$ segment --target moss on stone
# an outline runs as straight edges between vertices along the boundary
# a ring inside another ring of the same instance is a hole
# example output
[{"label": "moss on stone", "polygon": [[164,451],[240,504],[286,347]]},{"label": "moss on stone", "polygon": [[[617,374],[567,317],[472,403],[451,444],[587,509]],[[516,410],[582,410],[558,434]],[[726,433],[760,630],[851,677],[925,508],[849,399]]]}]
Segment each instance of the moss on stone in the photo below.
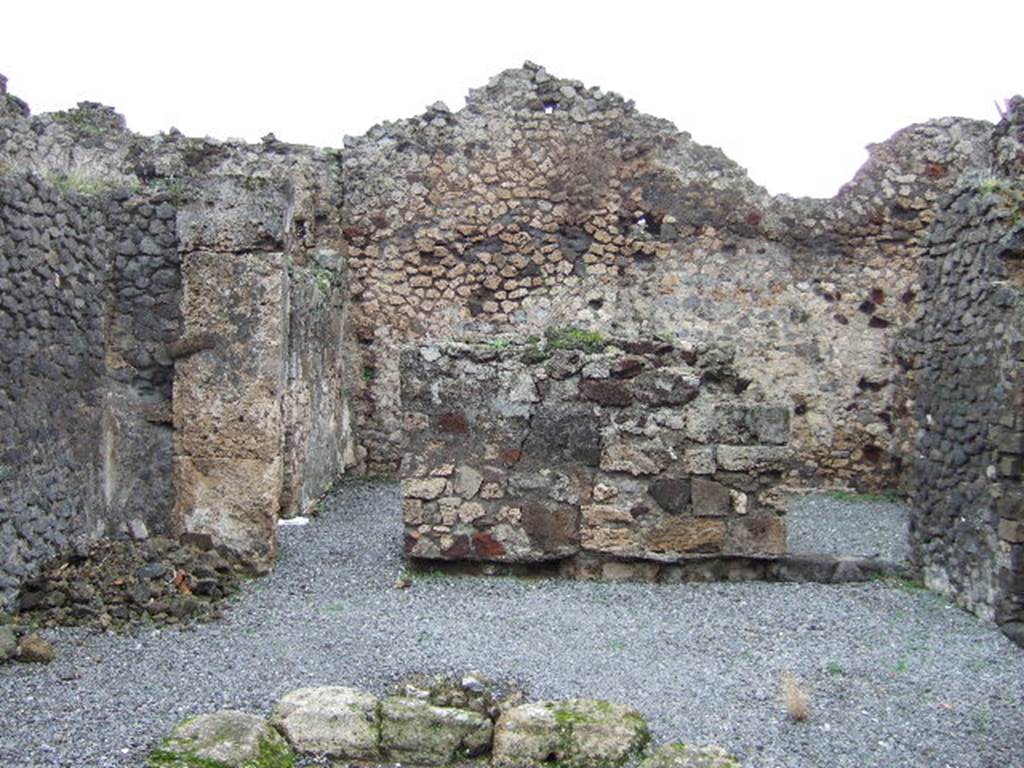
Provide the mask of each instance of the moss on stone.
[{"label": "moss on stone", "polygon": [[[172,735],[166,738],[148,755],[146,763],[147,768],[235,768],[231,764],[218,760],[204,757],[195,750],[184,746],[189,742],[176,738]],[[292,750],[283,738],[271,731],[272,737],[260,740],[258,748],[258,752],[256,756],[240,764],[237,768],[293,768],[295,759]],[[175,732],[195,721],[197,717],[186,717],[175,727]]]},{"label": "moss on stone", "polygon": [[244,768],[294,768],[294,756],[290,748],[284,742],[265,740],[260,745],[259,753],[255,761]]},{"label": "moss on stone", "polygon": [[[175,749],[171,739],[166,739],[162,744],[151,752],[147,760],[147,768],[231,768],[227,763],[202,757],[191,751],[180,751]],[[242,764],[241,768],[294,768],[294,755],[286,744],[267,739],[261,742],[257,757]]]},{"label": "moss on stone", "polygon": [[549,328],[545,333],[547,347],[551,349],[559,349],[578,350],[590,353],[602,352],[609,343],[598,331],[590,331],[573,327],[565,328]]},{"label": "moss on stone", "polygon": [[552,704],[550,707],[557,723],[562,727],[570,727],[577,724],[582,724],[592,722],[594,720],[583,713],[567,707],[562,707]]},{"label": "moss on stone", "polygon": [[733,756],[718,746],[695,747],[681,742],[677,742],[664,745],[656,749],[644,760],[640,764],[637,768],[742,768],[741,763]]}]

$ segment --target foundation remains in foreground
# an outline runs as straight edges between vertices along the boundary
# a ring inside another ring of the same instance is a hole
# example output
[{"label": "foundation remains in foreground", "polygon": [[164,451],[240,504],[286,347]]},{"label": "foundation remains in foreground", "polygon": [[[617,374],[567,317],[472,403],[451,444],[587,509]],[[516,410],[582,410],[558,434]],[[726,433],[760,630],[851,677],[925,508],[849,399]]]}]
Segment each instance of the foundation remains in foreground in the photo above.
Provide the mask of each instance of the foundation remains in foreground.
[{"label": "foundation remains in foreground", "polygon": [[[114,110],[92,103],[37,117],[0,82],[0,599],[13,609],[18,587],[47,560],[77,543],[106,536],[170,533],[241,554],[260,569],[272,562],[277,518],[308,509],[342,472],[397,470],[406,433],[414,449],[404,463],[411,552],[429,557],[515,559],[567,557],[604,566],[607,555],[660,562],[712,552],[767,555],[782,548],[784,520],[772,489],[781,484],[913,489],[915,557],[927,582],[1021,638],[1024,573],[1021,419],[1021,241],[1024,102],[1015,97],[998,125],[949,117],[909,127],[870,149],[867,163],[833,200],[770,196],[724,155],[612,95],[529,65],[499,74],[455,113],[436,103],[421,116],[375,127],[337,151],[290,145],[268,136],[259,144],[131,133]],[[531,363],[517,342],[569,327],[611,340],[657,340],[673,350],[663,365],[656,349],[565,350]],[[483,361],[487,349],[451,343],[463,338],[512,341]],[[706,350],[727,350],[727,374],[710,374]],[[433,388],[454,387],[474,411],[436,399]],[[482,495],[495,484],[506,500]]]}]

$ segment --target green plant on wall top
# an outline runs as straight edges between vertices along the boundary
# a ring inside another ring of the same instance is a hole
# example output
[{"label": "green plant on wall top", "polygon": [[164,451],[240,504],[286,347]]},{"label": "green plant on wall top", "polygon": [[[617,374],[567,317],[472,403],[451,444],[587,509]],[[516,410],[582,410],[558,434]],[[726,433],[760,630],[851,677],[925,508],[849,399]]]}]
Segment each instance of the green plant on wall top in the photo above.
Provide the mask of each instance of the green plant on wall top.
[{"label": "green plant on wall top", "polygon": [[[73,172],[71,173],[57,173],[49,174],[45,177],[46,181],[54,187],[64,195],[72,194],[91,195],[103,194],[120,186],[106,179],[102,179]],[[123,188],[129,188],[124,185],[119,185]],[[134,189],[138,187],[130,187]]]},{"label": "green plant on wall top", "polygon": [[312,277],[317,288],[324,293],[329,293],[333,287],[339,283],[339,277],[336,271],[316,265],[313,265],[308,268],[309,273]]},{"label": "green plant on wall top", "polygon": [[1000,208],[1009,216],[1012,223],[1016,225],[1024,216],[1024,189],[1014,180],[989,175],[978,182],[977,189],[981,194],[995,199]]},{"label": "green plant on wall top", "polygon": [[609,343],[599,332],[586,330],[574,327],[566,327],[562,328],[549,328],[545,333],[546,345],[551,349],[568,349],[594,353],[602,351]]}]

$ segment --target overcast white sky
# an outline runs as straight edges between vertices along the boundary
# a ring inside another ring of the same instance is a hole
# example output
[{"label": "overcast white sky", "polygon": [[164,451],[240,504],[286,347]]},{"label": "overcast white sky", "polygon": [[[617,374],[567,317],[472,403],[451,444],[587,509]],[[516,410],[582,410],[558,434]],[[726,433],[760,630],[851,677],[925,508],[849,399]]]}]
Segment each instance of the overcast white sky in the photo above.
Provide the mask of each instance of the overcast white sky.
[{"label": "overcast white sky", "polygon": [[381,121],[411,116],[438,99],[457,110],[469,88],[480,86],[499,71],[533,59],[558,76],[581,80],[634,99],[641,110],[668,119],[703,143],[719,146],[771,192],[830,197],[866,159],[864,147],[913,122],[950,114],[996,120],[995,103],[1024,90],[1024,59],[1021,55],[1024,3],[1017,0],[805,2],[663,2],[526,0],[486,2],[364,0],[358,3],[289,1],[60,2],[5,0],[0,16],[0,72],[10,77],[9,90],[27,100],[37,114],[91,99],[115,106],[136,132],[153,133],[174,126],[188,134],[256,139],[272,130],[281,140],[333,146]]}]

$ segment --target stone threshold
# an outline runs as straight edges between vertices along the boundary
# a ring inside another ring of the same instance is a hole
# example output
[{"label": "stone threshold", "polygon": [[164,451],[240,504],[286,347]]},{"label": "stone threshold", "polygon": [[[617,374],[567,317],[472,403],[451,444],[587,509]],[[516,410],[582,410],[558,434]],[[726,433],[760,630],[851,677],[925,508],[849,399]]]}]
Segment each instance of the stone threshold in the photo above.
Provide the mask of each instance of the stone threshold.
[{"label": "stone threshold", "polygon": [[850,583],[881,579],[916,579],[919,573],[911,566],[879,559],[850,556],[795,554],[776,556],[709,555],[665,562],[637,559],[630,560],[588,554],[559,559],[525,563],[501,563],[467,560],[453,561],[406,557],[408,571],[412,576],[433,574],[525,578],[556,578],[589,581],[666,583],[758,581],[781,583]]}]

